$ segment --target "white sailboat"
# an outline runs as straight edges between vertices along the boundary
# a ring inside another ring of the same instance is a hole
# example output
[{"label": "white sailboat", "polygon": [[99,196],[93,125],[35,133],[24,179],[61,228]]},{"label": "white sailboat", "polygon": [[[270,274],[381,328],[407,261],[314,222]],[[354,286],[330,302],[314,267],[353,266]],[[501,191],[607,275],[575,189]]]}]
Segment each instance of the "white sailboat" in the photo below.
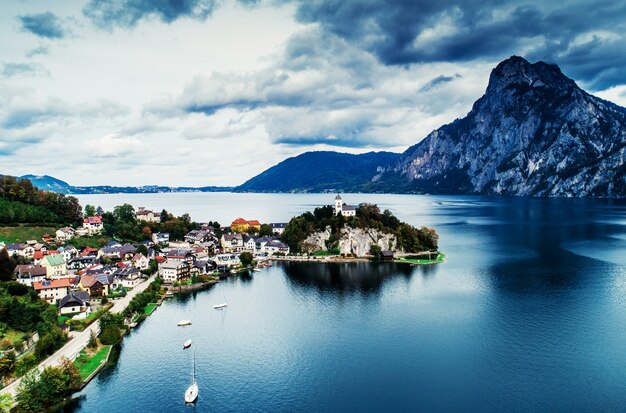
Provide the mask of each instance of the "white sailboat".
[{"label": "white sailboat", "polygon": [[195,379],[195,349],[193,353],[192,374],[192,383],[187,389],[185,393],[184,398],[186,403],[193,403],[197,400],[198,396],[198,386]]},{"label": "white sailboat", "polygon": [[215,309],[222,309],[227,307],[227,301],[224,293],[223,291],[224,302],[217,304],[212,307]]}]

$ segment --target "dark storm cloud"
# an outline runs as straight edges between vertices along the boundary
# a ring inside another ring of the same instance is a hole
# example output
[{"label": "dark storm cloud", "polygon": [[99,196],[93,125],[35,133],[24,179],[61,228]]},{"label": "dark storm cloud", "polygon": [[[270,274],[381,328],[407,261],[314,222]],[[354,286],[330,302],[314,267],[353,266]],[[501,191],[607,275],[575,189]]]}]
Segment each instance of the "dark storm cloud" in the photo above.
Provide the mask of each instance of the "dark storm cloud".
[{"label": "dark storm cloud", "polygon": [[25,15],[17,17],[21,23],[23,30],[44,38],[53,39],[62,39],[67,33],[62,23],[61,19],[51,12],[45,12],[45,13]]},{"label": "dark storm cloud", "polygon": [[217,0],[90,0],[83,9],[84,14],[100,27],[111,28],[116,26],[128,28],[135,27],[139,21],[145,18],[155,18],[167,23],[171,23],[180,18],[190,18],[200,20],[206,19],[214,10],[217,4]]},{"label": "dark storm cloud", "polygon": [[434,78],[425,84],[419,91],[426,92],[432,89],[441,85],[463,77],[458,73],[452,76],[441,75]]},{"label": "dark storm cloud", "polygon": [[[449,62],[464,62],[476,60],[500,60],[514,54],[523,54],[533,60],[545,60],[559,64],[566,73],[586,83],[595,90],[626,82],[620,74],[626,67],[625,38],[626,26],[626,2],[577,0],[566,2],[545,3],[531,0],[521,4],[511,0],[460,1],[400,0],[384,3],[372,0],[294,0],[297,4],[296,18],[303,23],[317,23],[324,30],[340,37],[354,45],[373,54],[385,65],[406,65],[416,63]],[[596,31],[610,34],[581,42],[581,36],[593,35]]]}]

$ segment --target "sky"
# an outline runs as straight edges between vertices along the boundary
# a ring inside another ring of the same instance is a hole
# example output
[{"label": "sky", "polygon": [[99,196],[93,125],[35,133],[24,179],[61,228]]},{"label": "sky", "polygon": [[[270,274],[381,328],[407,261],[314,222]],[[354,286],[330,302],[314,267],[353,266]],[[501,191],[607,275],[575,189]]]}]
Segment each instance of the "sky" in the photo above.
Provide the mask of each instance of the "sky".
[{"label": "sky", "polygon": [[237,185],[286,158],[314,149],[356,153],[382,150],[400,152],[424,138],[431,131],[467,114],[486,88],[490,71],[498,62],[512,55],[559,64],[563,72],[592,94],[626,107],[626,1],[598,1],[422,0],[66,0],[62,1],[4,0],[0,3],[0,175],[48,174],[74,185],[167,185],[178,186]]}]

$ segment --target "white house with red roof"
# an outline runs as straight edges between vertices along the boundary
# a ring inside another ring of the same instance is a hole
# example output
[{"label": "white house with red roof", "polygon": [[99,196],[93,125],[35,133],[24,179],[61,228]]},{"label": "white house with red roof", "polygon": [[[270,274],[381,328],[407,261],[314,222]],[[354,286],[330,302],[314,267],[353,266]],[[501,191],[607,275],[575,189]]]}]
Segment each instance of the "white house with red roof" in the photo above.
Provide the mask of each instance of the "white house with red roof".
[{"label": "white house with red roof", "polygon": [[50,304],[55,304],[59,300],[69,294],[71,283],[70,278],[62,278],[58,279],[37,281],[33,282],[33,287],[40,297],[45,300]]},{"label": "white house with red roof", "polygon": [[102,217],[100,216],[92,216],[84,218],[83,223],[83,228],[87,230],[89,235],[97,234],[102,232],[103,228]]},{"label": "white house with red roof", "polygon": [[161,213],[148,210],[143,207],[139,207],[137,212],[136,213],[136,218],[138,221],[151,222],[161,222]]}]

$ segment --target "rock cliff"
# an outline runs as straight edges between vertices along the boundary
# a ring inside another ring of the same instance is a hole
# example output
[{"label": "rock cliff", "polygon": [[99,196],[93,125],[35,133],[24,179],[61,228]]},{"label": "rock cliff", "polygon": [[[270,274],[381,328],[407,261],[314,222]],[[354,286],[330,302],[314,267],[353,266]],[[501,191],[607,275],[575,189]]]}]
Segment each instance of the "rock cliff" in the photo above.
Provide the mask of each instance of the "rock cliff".
[{"label": "rock cliff", "polygon": [[373,178],[375,188],[382,190],[393,188],[406,192],[456,193],[528,196],[563,196],[626,197],[626,109],[591,95],[579,88],[574,81],[563,75],[557,66],[541,62],[532,64],[520,57],[514,56],[502,62],[492,71],[485,95],[476,101],[468,115],[431,133],[421,142],[407,150],[399,160]]},{"label": "rock cliff", "polygon": [[[341,254],[350,255],[361,257],[368,254],[372,245],[377,245],[383,250],[387,250],[398,251],[398,243],[395,235],[386,233],[373,229],[366,229],[345,227],[341,229],[338,241],[338,249]],[[307,237],[303,243],[303,249],[310,253],[321,250],[327,251],[326,243],[331,237],[331,229],[329,225],[325,231],[317,232]]]}]

